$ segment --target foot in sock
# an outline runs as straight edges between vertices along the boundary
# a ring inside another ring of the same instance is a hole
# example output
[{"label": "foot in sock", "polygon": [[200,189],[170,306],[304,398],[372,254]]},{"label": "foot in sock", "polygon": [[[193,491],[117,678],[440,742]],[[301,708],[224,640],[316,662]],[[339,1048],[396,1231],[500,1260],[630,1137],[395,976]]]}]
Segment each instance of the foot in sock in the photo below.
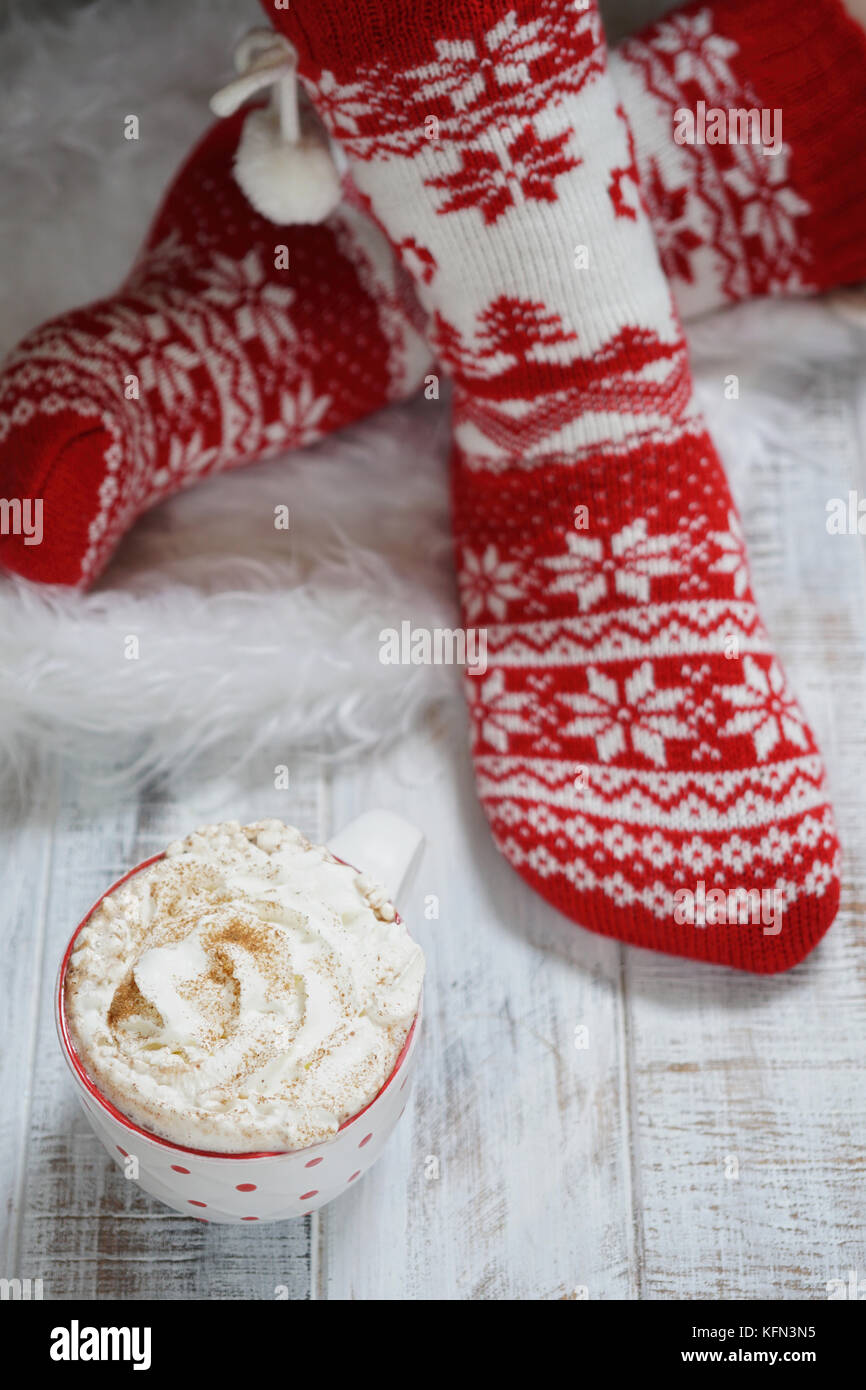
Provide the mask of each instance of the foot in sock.
[{"label": "foot in sock", "polygon": [[4,496],[41,502],[43,542],[35,546],[24,531],[0,536],[0,565],[33,580],[68,585],[87,585],[97,577],[125,532],[145,509],[199,479],[263,456],[311,442],[417,389],[430,354],[397,298],[404,277],[386,241],[363,214],[346,203],[324,226],[276,227],[252,211],[230,173],[244,114],[214,126],[192,154],[166,196],[141,254],[118,295],[64,315],[31,333],[8,358],[0,379],[0,435]]},{"label": "foot in sock", "polygon": [[[273,228],[245,206],[230,170],[243,116],[217,126],[197,147],[172,185],[129,283],[116,298],[67,315],[27,336],[0,375],[0,463],[4,496],[41,500],[49,522],[40,546],[25,545],[20,535],[0,539],[0,563],[29,578],[71,585],[95,580],[125,530],[148,505],[202,476],[324,434],[412,390],[431,362],[413,329],[420,315],[383,234],[348,208],[323,228]],[[810,290],[866,277],[866,156],[860,136],[866,111],[866,40],[836,0],[817,0],[794,24],[780,0],[720,1],[674,14],[619,47],[610,71],[633,132],[636,156],[615,171],[615,192],[624,210],[637,203],[638,175],[671,286],[683,318],[754,293]],[[675,144],[676,112],[702,103],[706,109],[750,106],[783,110],[785,149],[769,158],[751,145]],[[180,359],[201,358],[191,396],[150,389],[127,401],[125,379],[171,382]],[[243,365],[233,386],[233,365],[213,376],[206,363],[218,359],[192,342],[184,320],[214,338]],[[220,314],[211,282],[217,257],[224,279],[243,289],[243,304]],[[273,320],[285,289],[291,292],[287,344]],[[272,271],[276,245],[290,249],[289,270]]]},{"label": "foot in sock", "polygon": [[[400,0],[298,0],[274,18],[298,48],[302,80],[351,163],[354,180],[397,248],[410,248],[437,355],[454,380],[453,502],[465,623],[488,630],[488,669],[469,681],[478,786],[496,841],[524,878],[563,912],[596,931],[636,944],[762,972],[785,969],[805,957],[831,923],[838,904],[838,847],[814,738],[782,675],[755,606],[740,528],[723,471],[693,400],[684,343],[644,213],[618,196],[631,158],[628,132],[607,74],[600,25],[592,3],[577,14],[568,0],[419,0],[409,13]],[[575,267],[577,239],[588,248],[588,267]],[[755,895],[769,910],[754,919]]]}]

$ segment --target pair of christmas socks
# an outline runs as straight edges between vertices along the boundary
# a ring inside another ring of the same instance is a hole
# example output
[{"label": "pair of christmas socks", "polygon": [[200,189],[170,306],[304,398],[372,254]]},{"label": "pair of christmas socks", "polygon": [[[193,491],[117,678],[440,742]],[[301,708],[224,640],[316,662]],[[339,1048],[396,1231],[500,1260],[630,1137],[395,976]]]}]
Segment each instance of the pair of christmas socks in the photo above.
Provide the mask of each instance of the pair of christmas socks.
[{"label": "pair of christmas socks", "polygon": [[[418,260],[411,236],[395,255],[385,235],[347,198],[324,226],[275,226],[251,208],[231,174],[246,115],[243,111],[209,130],[169,188],[133,270],[117,294],[44,324],[19,344],[0,371],[0,472],[5,497],[41,500],[44,536],[38,547],[17,533],[0,536],[0,566],[39,581],[85,587],[98,578],[122,537],[144,510],[200,478],[316,439],[413,392],[432,365],[422,312],[401,261],[422,281],[432,268]],[[866,43],[838,0],[821,0],[793,17],[783,0],[717,0],[674,13],[618,48],[609,62],[618,104],[630,124],[628,156],[611,173],[611,194],[624,218],[636,217],[642,197],[680,315],[684,318],[756,294],[815,291],[866,277],[866,162],[862,137],[866,96]],[[520,171],[540,195],[555,184],[555,167],[531,140],[513,159],[518,198]],[[501,195],[482,158],[477,171],[483,218]],[[745,135],[768,135],[769,145],[728,137],[729,111],[746,114]],[[578,217],[572,236],[574,259],[588,255]]]},{"label": "pair of christmas socks", "polygon": [[[694,309],[753,292],[810,288],[857,273],[857,238],[840,231],[840,207],[863,219],[849,181],[787,144],[757,164],[751,186],[730,146],[649,144],[650,120],[641,120],[637,148],[608,72],[597,13],[567,3],[421,2],[409,16],[397,2],[297,3],[273,16],[298,49],[304,83],[350,160],[354,182],[414,280],[424,316],[413,313],[386,243],[347,209],[324,228],[293,231],[352,260],[344,302],[357,307],[358,287],[373,305],[368,332],[386,342],[389,372],[359,385],[357,415],[408,390],[427,365],[416,324],[426,321],[438,358],[455,382],[454,510],[465,620],[488,631],[489,670],[470,681],[479,789],[498,843],[519,872],[561,909],[587,926],[638,944],[758,970],[781,970],[804,956],[832,919],[838,898],[838,850],[814,741],[773,657],[753,603],[739,528],[721,468],[694,406],[684,347],[638,188],[655,209],[664,259]],[[260,227],[256,245],[224,253],[231,216],[208,256],[177,283],[185,238],[160,234],[108,317],[155,319],[149,386],[182,405],[190,449],[207,471],[309,438],[352,417],[343,394],[311,379],[305,428],[298,424],[299,389],[282,396],[278,378],[301,349],[293,318],[301,288],[271,272],[275,229]],[[668,86],[657,77],[666,63],[694,105],[694,81],[732,94],[743,83],[735,43],[716,23],[746,24],[742,5],[679,14],[621,55],[621,91],[636,90],[663,125]],[[67,409],[57,362],[71,370],[48,330],[13,361],[18,403],[56,379],[55,418]],[[90,430],[63,444],[58,461],[35,440],[49,483],[68,464],[70,495],[92,434],[111,427],[112,401],[101,399]],[[857,82],[837,54],[813,99],[830,124],[851,116]],[[126,470],[121,462],[99,482],[102,524],[89,527],[85,580],[97,572]],[[186,478],[151,441],[150,462],[118,523]],[[775,277],[754,270],[770,204],[791,255],[766,254]],[[821,57],[812,31],[781,33],[779,6],[765,6],[778,20],[780,56]],[[785,66],[774,50],[757,101],[777,100]],[[211,391],[207,437],[195,419],[196,369]],[[140,367],[142,352],[115,322],[110,341]],[[263,381],[280,401],[282,436],[262,403]],[[788,99],[805,101],[798,73],[788,73]],[[345,349],[355,371],[373,369],[353,344]],[[807,199],[825,193],[827,225]],[[838,6],[823,6],[843,33],[847,22]],[[317,309],[314,272],[304,306]],[[123,424],[105,452],[122,449]]]}]

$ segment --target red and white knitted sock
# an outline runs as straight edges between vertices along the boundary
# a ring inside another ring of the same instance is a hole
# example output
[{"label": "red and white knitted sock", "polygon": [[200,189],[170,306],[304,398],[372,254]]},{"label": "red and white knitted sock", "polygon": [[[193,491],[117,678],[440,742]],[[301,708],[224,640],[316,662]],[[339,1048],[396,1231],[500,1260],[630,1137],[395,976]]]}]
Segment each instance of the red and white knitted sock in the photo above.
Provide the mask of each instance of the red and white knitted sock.
[{"label": "red and white knitted sock", "polygon": [[653,223],[662,261],[681,312],[687,316],[751,296],[819,291],[866,277],[866,34],[838,0],[814,0],[795,6],[787,0],[718,0],[678,10],[618,48],[610,69],[633,131],[644,196]]},{"label": "red and white knitted sock", "polygon": [[313,441],[416,389],[429,362],[429,350],[410,322],[398,291],[405,278],[387,242],[364,214],[347,204],[321,226],[276,227],[253,211],[231,175],[232,163],[246,112],[214,126],[189,157],[167,194],[136,264],[118,295],[64,315],[29,334],[8,358],[0,375],[0,439],[3,497],[42,503],[42,543],[31,544],[33,529],[0,535],[0,565],[35,581],[86,586],[97,577],[126,531],[145,509],[204,476]]},{"label": "red and white knitted sock", "polygon": [[[645,215],[617,195],[631,159],[628,131],[607,74],[600,24],[593,3],[577,13],[569,0],[417,0],[410,13],[401,0],[298,0],[273,16],[298,49],[302,79],[350,160],[357,185],[417,276],[439,357],[455,382],[454,516],[465,621],[487,630],[488,670],[469,679],[478,787],[498,845],[523,876],[558,908],[588,927],[632,943],[760,971],[784,969],[804,957],[829,925],[838,903],[838,847],[815,742],[773,655],[752,596],[742,537],[724,473],[694,404],[685,348]],[[577,238],[589,249],[588,269],[573,254]]]},{"label": "red and white knitted sock", "polygon": [[[94,581],[126,529],[146,507],[202,476],[323,435],[412,390],[431,361],[413,329],[419,313],[384,235],[348,208],[322,228],[275,228],[248,210],[230,171],[244,117],[240,115],[213,129],[195,149],[172,184],[131,278],[116,297],[67,315],[27,336],[0,375],[0,490],[6,498],[42,500],[43,540],[37,548],[20,535],[0,536],[0,563],[31,579],[75,585]],[[634,135],[636,160],[616,171],[615,193],[625,208],[637,202],[636,169],[679,311],[684,318],[749,294],[819,288],[866,277],[866,153],[859,137],[866,113],[866,39],[836,0],[818,0],[792,21],[778,0],[738,0],[717,3],[678,13],[625,43],[611,59],[611,72]],[[675,144],[676,111],[698,110],[777,105],[783,110],[785,149],[769,158],[750,145]],[[217,257],[222,276],[244,293],[233,307],[212,284]],[[273,270],[275,247],[289,249],[289,270]],[[190,389],[175,391],[180,361],[188,363]],[[130,401],[125,382],[134,377],[147,385]],[[290,307],[285,325],[275,324],[281,297]],[[394,294],[399,285],[408,325]]]}]

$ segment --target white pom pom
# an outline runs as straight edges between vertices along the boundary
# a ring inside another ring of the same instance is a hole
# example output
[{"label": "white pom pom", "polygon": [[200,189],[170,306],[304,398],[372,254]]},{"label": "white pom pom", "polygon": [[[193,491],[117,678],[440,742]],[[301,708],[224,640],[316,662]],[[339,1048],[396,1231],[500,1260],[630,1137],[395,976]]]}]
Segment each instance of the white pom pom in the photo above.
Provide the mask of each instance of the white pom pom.
[{"label": "white pom pom", "polygon": [[285,38],[266,28],[256,28],[246,35],[236,47],[235,62],[239,75],[211,98],[211,108],[222,118],[230,115],[252,96],[264,89],[272,89],[269,107],[251,111],[244,124],[234,161],[235,178],[252,205],[264,216],[278,224],[320,223],[338,207],[342,193],[341,178],[331,154],[326,132],[307,101],[302,108],[297,78],[297,52]]},{"label": "white pom pom", "polygon": [[334,211],[340,202],[342,194],[340,177],[324,137],[315,129],[305,130],[296,143],[289,143],[283,138],[277,112],[270,108],[251,111],[245,122],[235,158],[235,178],[250,202],[262,215],[279,224],[321,223]]}]

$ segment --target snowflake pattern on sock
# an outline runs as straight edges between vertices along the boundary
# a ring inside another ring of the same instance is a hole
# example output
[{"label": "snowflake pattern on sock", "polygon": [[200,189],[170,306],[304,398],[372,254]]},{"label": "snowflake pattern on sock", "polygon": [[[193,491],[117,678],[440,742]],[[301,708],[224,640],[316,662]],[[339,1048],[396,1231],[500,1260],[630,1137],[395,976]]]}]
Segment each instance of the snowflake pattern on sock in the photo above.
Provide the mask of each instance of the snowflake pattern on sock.
[{"label": "snowflake pattern on sock", "polygon": [[[695,405],[682,333],[657,264],[641,200],[624,198],[636,162],[630,131],[605,73],[597,14],[551,0],[473,0],[458,10],[437,0],[422,0],[412,23],[378,24],[378,52],[365,56],[372,0],[309,4],[299,0],[281,24],[299,47],[303,79],[353,161],[353,178],[397,247],[412,246],[406,262],[428,316],[437,357],[454,381],[453,507],[463,620],[487,634],[487,668],[466,674],[477,786],[499,848],[532,886],[580,923],[638,944],[758,970],[782,969],[803,957],[830,923],[838,901],[839,852],[818,751],[774,654],[751,592],[740,527],[722,468]],[[675,917],[677,895],[698,885],[736,889],[770,890],[784,909],[784,930],[772,938],[748,923],[682,925]],[[571,153],[540,196],[527,196],[509,152],[520,137],[541,133]],[[442,199],[447,176],[474,166],[492,171],[495,160],[515,171],[509,195],[491,205],[489,180],[461,183],[459,197]],[[595,273],[576,269],[571,257],[576,224],[596,261]],[[421,111],[455,123],[441,139],[425,136]],[[710,47],[717,64],[730,55]]]},{"label": "snowflake pattern on sock", "polygon": [[[429,363],[429,352],[407,312],[402,269],[384,237],[349,203],[322,227],[275,227],[250,209],[230,173],[244,114],[214,126],[190,157],[170,190],[139,258],[118,295],[63,315],[35,330],[9,355],[0,374],[0,446],[9,462],[5,486],[10,494],[42,499],[47,543],[29,548],[15,535],[1,539],[0,562],[28,577],[69,585],[88,585],[99,575],[125,532],[142,512],[180,489],[222,470],[303,446],[415,389]],[[343,338],[344,317],[352,321],[352,345]]]},{"label": "snowflake pattern on sock", "polygon": [[[696,3],[663,18],[643,33],[622,43],[611,59],[612,74],[633,125],[644,195],[663,263],[683,314],[690,315],[753,296],[804,293],[866,276],[866,157],[862,135],[866,106],[866,37],[836,0],[821,0],[794,13],[785,0],[727,0],[714,4]],[[720,138],[705,131],[705,141],[673,138],[678,123],[700,112],[719,121]]]}]

